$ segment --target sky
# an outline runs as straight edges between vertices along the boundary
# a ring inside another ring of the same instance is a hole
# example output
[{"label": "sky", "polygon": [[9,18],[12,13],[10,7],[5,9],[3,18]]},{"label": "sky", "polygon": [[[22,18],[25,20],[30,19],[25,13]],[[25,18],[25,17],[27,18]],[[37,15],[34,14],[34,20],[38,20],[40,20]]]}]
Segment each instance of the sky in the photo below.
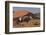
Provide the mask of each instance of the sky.
[{"label": "sky", "polygon": [[39,13],[40,12],[40,8],[36,8],[28,7],[13,7],[13,11],[16,12],[16,10],[28,10],[30,12],[35,13]]}]

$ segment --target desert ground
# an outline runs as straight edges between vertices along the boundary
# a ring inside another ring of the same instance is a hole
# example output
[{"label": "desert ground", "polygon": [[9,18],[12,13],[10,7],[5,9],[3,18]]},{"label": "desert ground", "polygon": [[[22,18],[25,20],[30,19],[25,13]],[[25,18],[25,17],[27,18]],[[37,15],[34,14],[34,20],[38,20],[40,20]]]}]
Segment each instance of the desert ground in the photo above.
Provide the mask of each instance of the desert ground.
[{"label": "desert ground", "polygon": [[40,19],[33,19],[28,22],[24,22],[17,24],[14,20],[13,23],[13,28],[17,28],[24,27],[40,27]]}]

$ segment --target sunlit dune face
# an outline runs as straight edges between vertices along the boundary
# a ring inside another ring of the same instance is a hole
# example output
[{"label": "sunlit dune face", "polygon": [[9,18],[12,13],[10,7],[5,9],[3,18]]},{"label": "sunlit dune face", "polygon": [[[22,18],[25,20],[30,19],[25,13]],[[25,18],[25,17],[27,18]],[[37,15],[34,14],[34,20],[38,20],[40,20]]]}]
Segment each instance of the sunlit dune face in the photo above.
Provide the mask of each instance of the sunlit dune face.
[{"label": "sunlit dune face", "polygon": [[23,16],[29,13],[25,10],[18,10],[14,12],[13,16]]}]

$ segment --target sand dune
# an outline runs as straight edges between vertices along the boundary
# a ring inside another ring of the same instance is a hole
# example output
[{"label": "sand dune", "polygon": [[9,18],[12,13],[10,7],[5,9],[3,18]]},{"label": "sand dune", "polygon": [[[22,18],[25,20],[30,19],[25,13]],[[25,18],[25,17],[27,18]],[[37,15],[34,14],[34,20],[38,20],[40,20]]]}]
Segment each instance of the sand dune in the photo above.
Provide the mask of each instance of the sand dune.
[{"label": "sand dune", "polygon": [[[13,13],[13,17],[16,17],[23,16],[29,13],[27,10],[18,10]],[[30,11],[30,13],[31,13],[31,12]]]}]

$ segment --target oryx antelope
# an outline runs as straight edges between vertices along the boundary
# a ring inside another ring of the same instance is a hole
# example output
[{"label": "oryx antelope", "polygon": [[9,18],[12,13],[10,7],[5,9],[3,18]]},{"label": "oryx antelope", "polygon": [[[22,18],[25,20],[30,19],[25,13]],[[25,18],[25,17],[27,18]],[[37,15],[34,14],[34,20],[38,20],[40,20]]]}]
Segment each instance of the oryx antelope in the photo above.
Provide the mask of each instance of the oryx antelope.
[{"label": "oryx antelope", "polygon": [[30,16],[25,16],[21,17],[18,17],[16,20],[17,25],[18,24],[23,22],[27,22],[27,23],[33,18]]}]

